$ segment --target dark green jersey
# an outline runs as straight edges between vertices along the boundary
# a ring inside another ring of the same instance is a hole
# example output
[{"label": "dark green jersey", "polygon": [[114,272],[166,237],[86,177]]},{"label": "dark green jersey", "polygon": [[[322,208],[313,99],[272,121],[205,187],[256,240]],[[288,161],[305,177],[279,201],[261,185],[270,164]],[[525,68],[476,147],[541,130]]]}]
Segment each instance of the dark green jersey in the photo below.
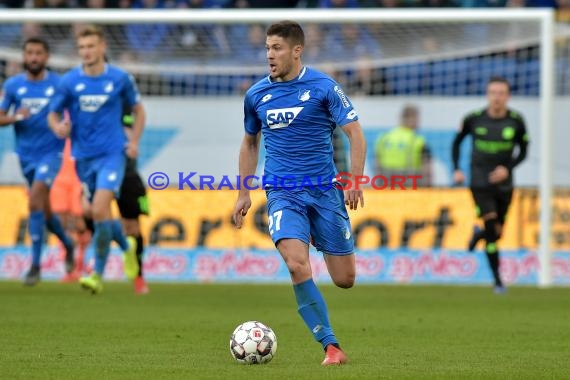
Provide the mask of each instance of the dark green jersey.
[{"label": "dark green jersey", "polygon": [[[482,188],[493,186],[489,181],[488,177],[490,172],[500,165],[507,167],[509,171],[509,177],[498,187],[507,189],[513,187],[512,169],[525,159],[528,142],[528,137],[524,120],[520,114],[515,111],[509,109],[505,118],[490,118],[486,108],[469,114],[463,121],[461,129],[456,136],[453,143],[452,156],[454,169],[458,169],[459,153],[459,148],[462,141],[467,135],[471,135],[472,139],[471,170],[471,188]],[[518,153],[514,157],[515,147],[518,147]]]}]

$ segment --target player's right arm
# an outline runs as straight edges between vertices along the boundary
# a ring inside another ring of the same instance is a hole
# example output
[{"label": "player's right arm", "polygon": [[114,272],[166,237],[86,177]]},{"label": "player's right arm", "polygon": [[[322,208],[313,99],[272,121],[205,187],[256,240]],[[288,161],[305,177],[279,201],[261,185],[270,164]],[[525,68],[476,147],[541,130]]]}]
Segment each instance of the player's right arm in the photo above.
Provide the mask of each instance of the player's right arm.
[{"label": "player's right arm", "polygon": [[0,127],[5,126],[7,126],[17,122],[22,121],[28,118],[30,114],[28,109],[24,108],[21,108],[16,111],[13,115],[7,115],[7,113],[4,109],[0,109]]},{"label": "player's right arm", "polygon": [[47,117],[49,127],[58,138],[66,138],[69,136],[71,129],[71,125],[69,119],[63,117],[63,113],[68,104],[70,97],[65,85],[63,78],[50,102],[50,111]]},{"label": "player's right arm", "polygon": [[243,223],[243,219],[251,206],[250,190],[248,189],[252,186],[251,181],[245,182],[246,177],[254,175],[257,167],[259,150],[259,146],[261,131],[257,135],[253,135],[246,133],[241,144],[239,156],[239,171],[240,179],[244,179],[244,182],[241,184],[238,197],[233,214],[233,219],[236,226],[239,230]]},{"label": "player's right arm", "polygon": [[456,135],[453,141],[452,148],[452,162],[454,171],[453,176],[453,183],[459,185],[465,183],[465,177],[463,173],[459,167],[460,147],[461,143],[466,136],[470,133],[470,118],[468,117],[463,120],[462,127]]},{"label": "player's right arm", "polygon": [[258,118],[250,97],[248,93],[245,98],[244,105],[244,119],[245,135],[241,144],[239,156],[239,169],[240,181],[244,178],[244,182],[240,184],[238,198],[235,205],[233,213],[233,218],[235,225],[238,229],[242,227],[244,217],[247,213],[251,205],[250,191],[251,183],[245,183],[245,177],[254,175],[257,167],[261,132],[261,122]]},{"label": "player's right arm", "polygon": [[4,86],[2,92],[5,95],[0,96],[1,100],[0,107],[0,126],[7,126],[20,121],[27,119],[30,115],[29,110],[25,108],[21,108],[15,111],[13,115],[8,115],[8,111],[15,102],[12,94],[8,86],[8,81]]}]

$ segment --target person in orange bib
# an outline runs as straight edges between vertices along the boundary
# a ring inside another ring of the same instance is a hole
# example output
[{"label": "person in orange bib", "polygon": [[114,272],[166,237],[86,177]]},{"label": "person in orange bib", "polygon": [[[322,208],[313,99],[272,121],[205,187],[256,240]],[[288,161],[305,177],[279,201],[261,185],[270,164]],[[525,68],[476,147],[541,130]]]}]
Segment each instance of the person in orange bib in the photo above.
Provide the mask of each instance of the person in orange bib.
[{"label": "person in orange bib", "polygon": [[61,168],[53,183],[50,195],[51,208],[54,213],[58,214],[66,231],[72,236],[77,243],[77,256],[75,262],[75,267],[73,271],[68,271],[62,281],[66,282],[75,281],[78,279],[84,269],[84,261],[85,251],[91,239],[91,233],[86,227],[83,218],[82,195],[82,186],[75,169],[75,162],[71,155],[71,140],[67,138],[65,144]]}]

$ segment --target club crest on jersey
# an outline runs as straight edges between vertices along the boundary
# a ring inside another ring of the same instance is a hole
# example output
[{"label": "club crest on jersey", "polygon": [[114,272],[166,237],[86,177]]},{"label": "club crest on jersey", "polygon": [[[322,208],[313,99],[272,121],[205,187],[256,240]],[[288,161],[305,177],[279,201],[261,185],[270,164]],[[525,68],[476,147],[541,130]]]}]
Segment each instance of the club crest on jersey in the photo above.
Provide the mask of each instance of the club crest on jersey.
[{"label": "club crest on jersey", "polygon": [[54,94],[54,88],[55,87],[52,86],[48,87],[45,91],[45,96],[50,97]]},{"label": "club crest on jersey", "polygon": [[113,91],[114,87],[112,82],[106,82],[104,86],[104,92],[109,93],[111,93]]},{"label": "club crest on jersey", "polygon": [[43,108],[47,106],[49,102],[49,98],[22,98],[21,101],[21,105],[23,108],[27,108],[30,112],[31,116],[39,113]]},{"label": "club crest on jersey", "polygon": [[270,129],[276,129],[283,128],[289,126],[301,111],[305,107],[293,107],[291,108],[275,109],[267,110],[266,117],[266,123]]},{"label": "club crest on jersey", "polygon": [[80,107],[81,111],[88,112],[94,112],[98,111],[103,104],[109,99],[109,95],[83,95],[79,97]]},{"label": "club crest on jersey", "polygon": [[304,101],[302,102],[309,100],[310,98],[310,90],[303,89],[305,90],[299,90],[299,100]]}]

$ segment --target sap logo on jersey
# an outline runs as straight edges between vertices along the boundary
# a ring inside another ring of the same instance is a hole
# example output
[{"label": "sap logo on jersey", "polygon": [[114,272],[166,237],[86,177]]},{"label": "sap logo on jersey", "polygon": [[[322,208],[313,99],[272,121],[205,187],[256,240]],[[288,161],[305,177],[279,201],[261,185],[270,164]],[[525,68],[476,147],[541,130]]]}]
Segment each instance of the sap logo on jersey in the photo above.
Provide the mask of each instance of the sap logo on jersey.
[{"label": "sap logo on jersey", "polygon": [[48,98],[22,98],[21,101],[21,105],[23,108],[27,108],[30,112],[31,116],[37,114],[48,104],[49,100]]},{"label": "sap logo on jersey", "polygon": [[294,120],[304,107],[294,107],[290,108],[276,109],[267,110],[266,119],[267,124],[270,129],[274,129],[283,128],[289,126],[293,120]]},{"label": "sap logo on jersey", "polygon": [[109,96],[107,95],[83,95],[79,97],[80,109],[85,112],[94,112],[98,111],[103,104],[108,100]]}]

